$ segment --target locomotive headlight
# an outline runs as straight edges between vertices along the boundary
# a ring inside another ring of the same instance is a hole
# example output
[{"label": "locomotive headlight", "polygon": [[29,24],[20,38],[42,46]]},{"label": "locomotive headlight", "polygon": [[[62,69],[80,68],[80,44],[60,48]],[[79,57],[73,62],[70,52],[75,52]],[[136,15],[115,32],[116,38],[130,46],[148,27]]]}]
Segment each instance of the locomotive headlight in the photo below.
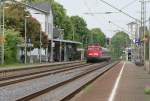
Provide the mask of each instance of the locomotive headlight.
[{"label": "locomotive headlight", "polygon": [[95,53],[92,55],[97,56],[98,56],[98,53]]},{"label": "locomotive headlight", "polygon": [[91,56],[94,54],[90,53],[87,55]]}]

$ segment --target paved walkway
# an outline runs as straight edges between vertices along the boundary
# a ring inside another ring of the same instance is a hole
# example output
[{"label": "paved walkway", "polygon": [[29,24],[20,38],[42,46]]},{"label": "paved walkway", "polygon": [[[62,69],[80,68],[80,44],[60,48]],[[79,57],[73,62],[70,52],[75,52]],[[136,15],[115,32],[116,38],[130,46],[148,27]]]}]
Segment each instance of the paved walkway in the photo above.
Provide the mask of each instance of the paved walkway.
[{"label": "paved walkway", "polygon": [[73,101],[107,101],[110,95],[110,93],[112,90],[114,82],[116,79],[120,71],[122,66],[123,66],[123,62],[119,64],[118,64],[113,68],[111,69],[103,75],[101,76],[95,81],[87,87],[80,93],[72,99],[70,100]]},{"label": "paved walkway", "polygon": [[127,62],[123,73],[122,77],[120,81],[118,90],[117,91],[117,95],[115,96],[115,100],[113,101],[150,101],[150,95],[146,95],[144,92],[144,89],[146,85],[149,85],[150,88],[150,75],[145,72],[143,67],[138,67],[133,64],[129,62]]},{"label": "paved walkway", "polygon": [[[150,75],[145,72],[143,67],[139,67],[130,62],[126,62],[125,67],[117,88],[115,92],[116,92],[116,95],[114,96],[114,100],[111,101],[150,101],[150,95],[146,95],[144,92],[145,85],[149,85],[150,87]],[[117,65],[112,69],[106,73],[102,76],[100,77],[79,94],[72,99],[70,100],[73,101],[108,101],[109,98],[112,93],[111,93],[113,88],[114,88],[115,83],[118,76],[120,72],[122,67],[123,67],[123,62]]]}]

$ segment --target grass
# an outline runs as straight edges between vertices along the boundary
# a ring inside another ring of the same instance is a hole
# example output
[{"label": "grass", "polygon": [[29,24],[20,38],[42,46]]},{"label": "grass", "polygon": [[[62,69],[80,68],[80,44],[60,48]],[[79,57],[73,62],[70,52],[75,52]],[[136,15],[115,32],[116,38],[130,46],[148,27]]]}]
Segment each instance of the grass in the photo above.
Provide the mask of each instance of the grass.
[{"label": "grass", "polygon": [[150,95],[150,87],[145,87],[144,91],[146,95],[147,94]]},{"label": "grass", "polygon": [[0,65],[0,68],[19,68],[24,66],[35,65],[33,64],[25,64],[15,63],[13,64],[8,64]]},{"label": "grass", "polygon": [[93,88],[93,85],[91,84],[87,86],[84,90],[85,94],[86,93],[90,92]]}]

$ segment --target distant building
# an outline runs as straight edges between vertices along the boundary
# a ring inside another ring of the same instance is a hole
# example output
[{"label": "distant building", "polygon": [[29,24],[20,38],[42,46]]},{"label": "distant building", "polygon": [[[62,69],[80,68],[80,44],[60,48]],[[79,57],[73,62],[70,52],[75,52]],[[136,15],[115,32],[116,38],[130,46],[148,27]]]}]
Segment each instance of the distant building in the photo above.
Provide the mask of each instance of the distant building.
[{"label": "distant building", "polygon": [[135,38],[139,38],[139,36],[138,27],[139,27],[137,23],[135,22],[131,22],[127,24],[128,26],[128,31],[131,33],[130,36],[133,41]]}]

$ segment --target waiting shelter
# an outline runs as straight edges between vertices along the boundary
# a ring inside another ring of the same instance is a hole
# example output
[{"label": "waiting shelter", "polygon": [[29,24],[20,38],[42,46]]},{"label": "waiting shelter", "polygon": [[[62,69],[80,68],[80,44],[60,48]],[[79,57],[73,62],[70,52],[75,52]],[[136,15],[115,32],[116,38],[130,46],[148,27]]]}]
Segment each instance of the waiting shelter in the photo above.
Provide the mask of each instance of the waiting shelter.
[{"label": "waiting shelter", "polygon": [[[59,62],[64,61],[68,61],[79,60],[81,56],[81,51],[80,53],[77,49],[81,44],[82,46],[82,43],[75,41],[68,40],[58,39],[53,39],[53,61]],[[52,50],[50,49],[51,47],[51,41],[49,41],[49,46],[48,50]],[[50,58],[51,53],[50,55],[50,51],[48,51],[49,55]]]}]

